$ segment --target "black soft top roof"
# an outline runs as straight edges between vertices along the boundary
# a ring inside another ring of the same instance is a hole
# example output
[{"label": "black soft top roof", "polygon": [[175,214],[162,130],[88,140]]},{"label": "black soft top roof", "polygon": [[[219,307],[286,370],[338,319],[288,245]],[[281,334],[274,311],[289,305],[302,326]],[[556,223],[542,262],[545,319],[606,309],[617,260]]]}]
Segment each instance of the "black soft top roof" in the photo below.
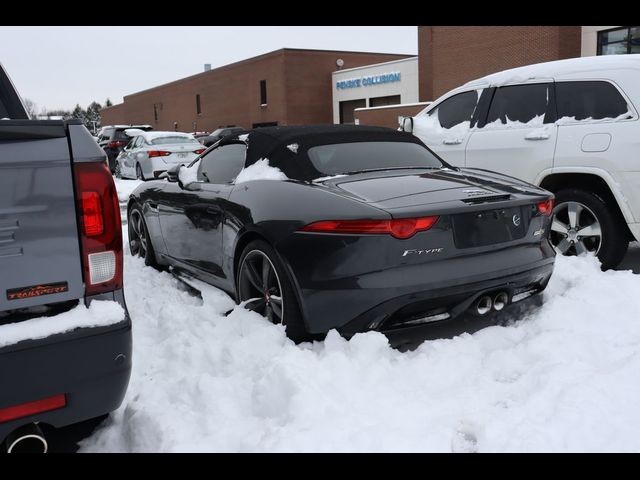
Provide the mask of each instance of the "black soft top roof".
[{"label": "black soft top roof", "polygon": [[276,167],[282,170],[289,178],[301,180],[311,180],[323,175],[313,167],[307,155],[308,149],[315,146],[341,143],[364,142],[407,142],[414,143],[424,146],[422,142],[412,134],[382,127],[350,125],[311,125],[305,126],[264,127],[252,130],[248,134],[248,146],[246,164],[248,166],[264,158],[268,158],[270,166]]}]

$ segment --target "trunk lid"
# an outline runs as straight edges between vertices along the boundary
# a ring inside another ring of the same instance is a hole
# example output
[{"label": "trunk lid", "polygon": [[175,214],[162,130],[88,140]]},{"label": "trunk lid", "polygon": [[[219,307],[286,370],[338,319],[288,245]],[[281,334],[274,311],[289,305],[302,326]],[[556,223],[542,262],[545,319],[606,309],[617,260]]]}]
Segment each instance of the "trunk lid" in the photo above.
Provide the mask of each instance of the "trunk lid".
[{"label": "trunk lid", "polygon": [[84,293],[71,159],[65,126],[63,122],[49,121],[0,121],[0,272],[0,311],[11,310],[81,298]]}]

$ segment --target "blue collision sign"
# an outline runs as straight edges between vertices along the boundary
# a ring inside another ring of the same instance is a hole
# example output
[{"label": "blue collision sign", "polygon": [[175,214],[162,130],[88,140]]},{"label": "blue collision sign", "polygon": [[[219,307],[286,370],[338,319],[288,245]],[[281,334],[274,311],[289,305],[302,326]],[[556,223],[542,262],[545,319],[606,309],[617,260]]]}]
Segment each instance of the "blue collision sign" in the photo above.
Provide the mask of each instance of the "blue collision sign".
[{"label": "blue collision sign", "polygon": [[369,86],[397,82],[401,81],[401,76],[400,72],[392,72],[379,75],[367,76],[355,79],[343,80],[336,82],[337,89],[343,89],[358,88],[364,86]]}]

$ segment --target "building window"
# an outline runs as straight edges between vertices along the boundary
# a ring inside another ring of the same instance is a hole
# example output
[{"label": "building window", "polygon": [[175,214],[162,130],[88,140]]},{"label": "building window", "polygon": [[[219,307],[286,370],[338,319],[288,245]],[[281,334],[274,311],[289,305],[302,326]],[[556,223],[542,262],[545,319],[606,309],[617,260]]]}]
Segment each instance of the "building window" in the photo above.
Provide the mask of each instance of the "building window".
[{"label": "building window", "polygon": [[198,115],[202,113],[201,110],[201,103],[200,94],[196,94],[196,110]]},{"label": "building window", "polygon": [[395,95],[391,96],[379,97],[369,98],[369,107],[376,107],[392,105],[397,105],[401,103],[401,95]]},{"label": "building window", "polygon": [[155,104],[153,105],[154,113],[154,117],[156,124],[158,121],[158,111],[157,104]]},{"label": "building window", "polygon": [[598,55],[629,54],[640,53],[640,26],[626,27],[610,30],[598,32]]},{"label": "building window", "polygon": [[261,105],[267,105],[267,87],[266,80],[261,80],[260,83],[260,101]]},{"label": "building window", "polygon": [[339,103],[340,124],[355,124],[354,113],[355,108],[361,108],[366,107],[366,99],[356,99],[358,100],[343,101]]}]

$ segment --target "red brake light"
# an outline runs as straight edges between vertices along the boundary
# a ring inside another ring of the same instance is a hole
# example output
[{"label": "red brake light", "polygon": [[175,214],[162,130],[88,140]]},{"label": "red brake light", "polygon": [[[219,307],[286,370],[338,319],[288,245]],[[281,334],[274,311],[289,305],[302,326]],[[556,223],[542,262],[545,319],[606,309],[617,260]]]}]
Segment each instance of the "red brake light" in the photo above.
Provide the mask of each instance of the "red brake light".
[{"label": "red brake light", "polygon": [[425,231],[431,228],[438,220],[439,216],[428,216],[430,217],[409,218],[386,220],[345,220],[323,221],[313,223],[305,226],[300,230],[306,232],[329,233],[358,234],[389,234],[398,239],[406,239],[411,237],[420,231]]},{"label": "red brake light", "polygon": [[150,158],[155,157],[159,157],[171,155],[172,152],[164,151],[150,151],[149,150],[148,155]]},{"label": "red brake light", "polygon": [[125,146],[127,142],[118,140],[116,141],[112,141],[108,142],[107,147],[114,148],[118,147]]},{"label": "red brake light", "polygon": [[203,153],[206,149],[202,148],[204,149],[199,149],[194,151],[195,154],[199,155]]},{"label": "red brake light", "polygon": [[554,204],[555,204],[554,199],[546,199],[548,200],[537,203],[537,208],[539,213],[546,216],[551,216],[553,212]]},{"label": "red brake light", "polygon": [[84,234],[91,237],[102,234],[104,230],[104,226],[102,204],[98,192],[92,191],[81,192],[81,201],[82,221],[84,229]]},{"label": "red brake light", "polygon": [[5,408],[0,409],[0,423],[6,422],[17,419],[40,413],[65,407],[66,405],[66,398],[64,394],[61,394],[39,400],[25,403]]},{"label": "red brake light", "polygon": [[79,230],[81,235],[81,245],[86,296],[122,289],[123,260],[122,255],[122,237],[120,211],[119,203],[113,179],[107,165],[102,162],[89,162],[73,164],[74,171],[78,209]]}]

